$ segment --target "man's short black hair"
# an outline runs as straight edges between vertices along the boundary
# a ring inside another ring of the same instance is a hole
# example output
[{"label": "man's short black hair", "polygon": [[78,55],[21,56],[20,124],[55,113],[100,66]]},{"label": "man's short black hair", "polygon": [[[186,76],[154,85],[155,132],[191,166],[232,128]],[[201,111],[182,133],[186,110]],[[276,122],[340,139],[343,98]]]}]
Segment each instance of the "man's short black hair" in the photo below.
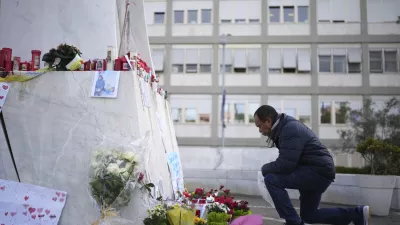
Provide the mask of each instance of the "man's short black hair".
[{"label": "man's short black hair", "polygon": [[273,123],[277,120],[278,116],[278,114],[276,110],[272,106],[268,105],[262,105],[255,111],[254,115],[257,115],[259,119],[263,122],[264,122],[268,119],[267,118],[271,119]]}]

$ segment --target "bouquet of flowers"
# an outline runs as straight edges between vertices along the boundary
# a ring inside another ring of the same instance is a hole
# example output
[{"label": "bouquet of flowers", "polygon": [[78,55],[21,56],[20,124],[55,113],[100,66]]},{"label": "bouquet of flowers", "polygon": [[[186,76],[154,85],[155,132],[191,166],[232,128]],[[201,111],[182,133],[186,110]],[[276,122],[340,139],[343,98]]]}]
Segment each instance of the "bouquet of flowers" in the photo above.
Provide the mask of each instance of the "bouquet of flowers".
[{"label": "bouquet of flowers", "polygon": [[153,209],[149,209],[148,212],[148,217],[145,218],[143,222],[144,224],[145,225],[167,225],[168,223],[167,214],[167,210],[164,204],[157,204]]},{"label": "bouquet of flowers", "polygon": [[207,213],[207,219],[208,225],[226,225],[229,220],[230,220],[231,216],[231,215],[228,214],[230,211],[229,207],[224,204],[222,204],[218,202],[214,202],[206,206]]},{"label": "bouquet of flowers", "polygon": [[48,64],[49,64],[49,68],[54,68],[58,71],[71,71],[78,70],[83,62],[82,58],[80,57],[82,53],[81,54],[80,50],[76,47],[72,45],[62,44],[55,49],[51,49],[48,53],[43,54],[42,60]]},{"label": "bouquet of flowers", "polygon": [[233,220],[237,218],[243,216],[250,215],[253,213],[250,210],[249,206],[248,208],[248,202],[246,201],[235,201],[232,206],[233,210]]},{"label": "bouquet of flowers", "polygon": [[206,225],[207,223],[207,221],[203,219],[196,216],[195,219],[194,224],[197,225]]},{"label": "bouquet of flowers", "polygon": [[168,207],[167,213],[169,225],[194,225],[195,219],[195,213],[194,209],[191,208],[184,204],[178,204]]}]

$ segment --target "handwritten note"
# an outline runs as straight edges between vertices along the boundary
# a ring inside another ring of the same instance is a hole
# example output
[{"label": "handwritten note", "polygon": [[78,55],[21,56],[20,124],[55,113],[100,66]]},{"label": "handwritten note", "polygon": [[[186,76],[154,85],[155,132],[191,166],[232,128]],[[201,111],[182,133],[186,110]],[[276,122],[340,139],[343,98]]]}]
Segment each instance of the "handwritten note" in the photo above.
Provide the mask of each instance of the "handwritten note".
[{"label": "handwritten note", "polygon": [[150,97],[149,84],[147,83],[142,79],[140,79],[141,92],[143,99],[143,105],[149,108],[151,107]]},{"label": "handwritten note", "polygon": [[4,103],[5,103],[6,97],[7,97],[10,86],[9,84],[4,82],[0,82],[0,112],[2,111]]},{"label": "handwritten note", "polygon": [[37,186],[10,181],[0,179],[0,224],[9,225],[34,225],[38,224],[45,225],[57,225],[67,198],[67,192],[55,190]]},{"label": "handwritten note", "polygon": [[178,191],[182,193],[184,191],[184,187],[183,176],[179,152],[171,152],[167,153],[167,161],[170,169],[172,185],[174,192],[176,198],[178,198]]}]

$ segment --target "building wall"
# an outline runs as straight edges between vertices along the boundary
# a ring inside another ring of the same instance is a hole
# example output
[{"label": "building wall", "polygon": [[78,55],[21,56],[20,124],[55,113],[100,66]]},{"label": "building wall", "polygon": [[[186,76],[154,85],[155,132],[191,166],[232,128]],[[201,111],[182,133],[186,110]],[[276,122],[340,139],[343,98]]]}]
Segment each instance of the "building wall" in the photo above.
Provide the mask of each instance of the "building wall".
[{"label": "building wall", "polygon": [[[150,43],[154,46],[163,46],[164,50],[161,77],[165,88],[169,91],[172,110],[177,113],[180,120],[176,122],[178,141],[181,146],[221,146],[221,113],[222,72],[221,70],[222,56],[221,34],[228,34],[225,54],[227,98],[226,114],[225,145],[233,147],[258,147],[265,146],[250,118],[258,104],[271,104],[280,111],[294,116],[302,121],[316,133],[328,147],[337,147],[340,143],[337,131],[349,128],[335,112],[341,105],[346,104],[354,109],[361,108],[363,99],[371,96],[375,99],[387,99],[394,96],[400,97],[400,24],[396,23],[400,14],[400,0],[261,0],[207,0],[201,1],[185,0],[172,1],[148,1],[147,10],[155,12],[156,8],[151,4],[164,4],[166,14],[164,28],[148,20]],[[183,11],[183,23],[175,23],[175,10]],[[197,22],[188,23],[189,16],[193,20],[193,10],[197,10]],[[186,116],[183,112],[195,118],[195,122],[184,122]],[[208,15],[202,12],[206,9],[210,10]],[[150,31],[158,28],[153,36]],[[191,95],[184,101],[184,95]],[[156,35],[162,32],[164,36]],[[203,24],[202,17],[206,18]],[[189,108],[188,112],[182,110]]]}]

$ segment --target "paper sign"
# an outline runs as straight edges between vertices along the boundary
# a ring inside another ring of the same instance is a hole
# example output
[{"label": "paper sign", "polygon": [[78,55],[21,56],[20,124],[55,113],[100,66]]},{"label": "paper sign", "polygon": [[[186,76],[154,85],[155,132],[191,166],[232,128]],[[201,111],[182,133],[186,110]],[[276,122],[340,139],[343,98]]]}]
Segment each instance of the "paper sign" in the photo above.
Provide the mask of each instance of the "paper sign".
[{"label": "paper sign", "polygon": [[4,82],[0,82],[0,112],[2,111],[4,103],[5,103],[6,97],[7,97],[10,86],[9,84]]},{"label": "paper sign", "polygon": [[149,108],[151,107],[150,96],[149,87],[148,83],[147,83],[142,79],[140,79],[141,90],[142,94],[144,107],[145,106]]},{"label": "paper sign", "polygon": [[67,193],[63,191],[54,190],[42,187],[10,181],[0,179],[0,225],[34,225],[38,224],[43,225],[57,225],[67,198]]},{"label": "paper sign", "polygon": [[117,98],[118,93],[120,76],[120,72],[118,71],[96,71],[94,77],[92,85],[91,95],[92,97],[107,98]]},{"label": "paper sign", "polygon": [[176,198],[180,198],[179,197],[177,192],[179,191],[182,193],[184,190],[183,174],[182,172],[181,163],[180,159],[179,152],[171,152],[166,154],[167,156],[167,160],[169,167],[171,175],[171,179],[172,185],[174,192]]},{"label": "paper sign", "polygon": [[163,135],[164,125],[164,124],[158,112],[156,112],[156,118],[158,127],[160,131],[161,135]]}]

